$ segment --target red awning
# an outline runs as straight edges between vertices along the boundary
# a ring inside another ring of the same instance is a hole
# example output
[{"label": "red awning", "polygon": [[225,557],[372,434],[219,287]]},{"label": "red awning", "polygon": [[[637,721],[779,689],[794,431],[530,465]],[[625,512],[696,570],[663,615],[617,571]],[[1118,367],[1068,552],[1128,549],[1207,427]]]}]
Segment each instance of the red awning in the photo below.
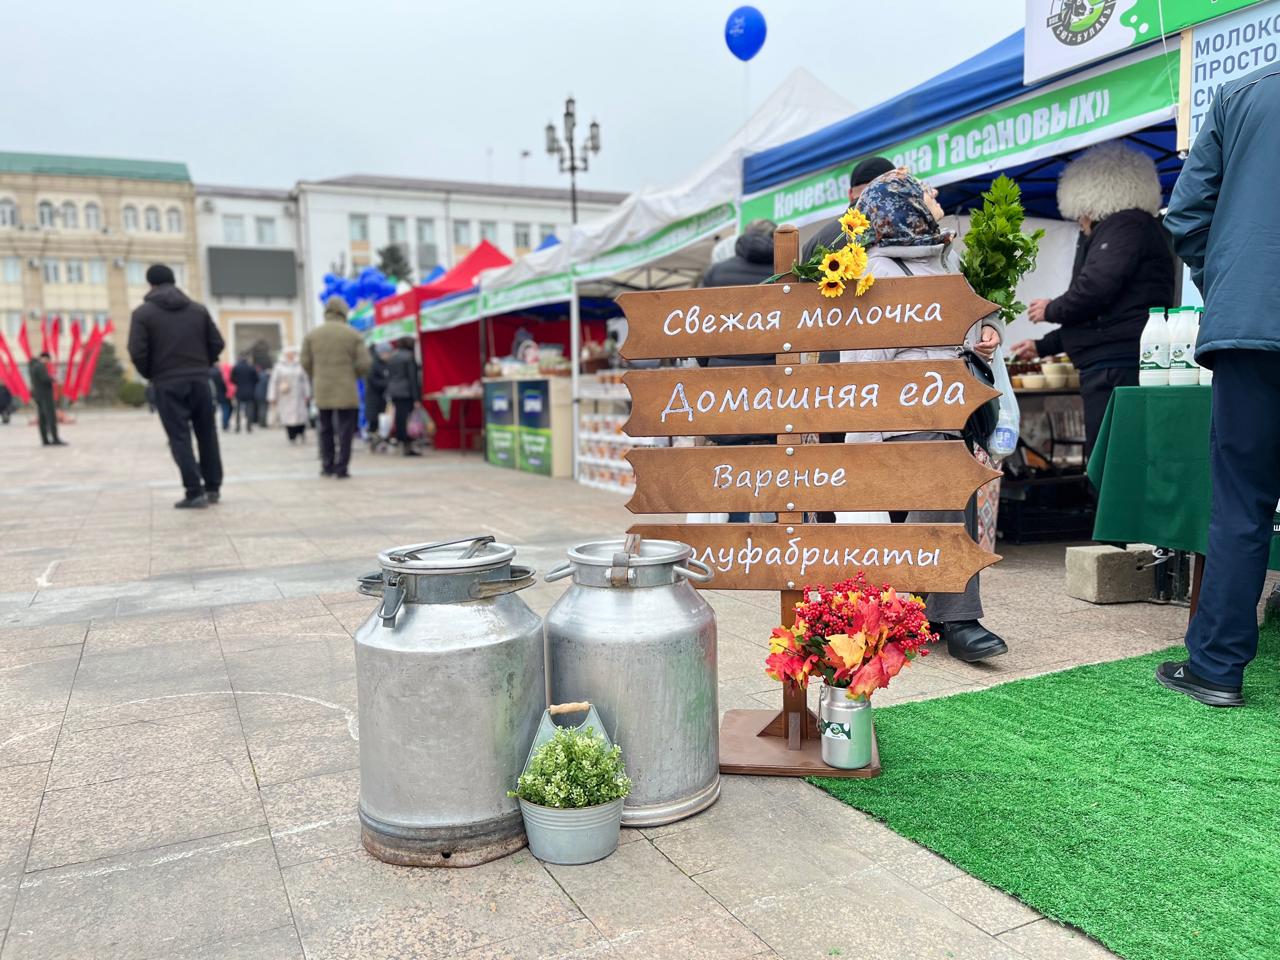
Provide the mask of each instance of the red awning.
[{"label": "red awning", "polygon": [[416,316],[421,304],[473,288],[476,284],[479,273],[487,269],[509,266],[512,261],[488,240],[483,240],[467,256],[433,283],[417,286],[406,292],[378,301],[374,304],[375,325],[401,320],[409,316]]}]

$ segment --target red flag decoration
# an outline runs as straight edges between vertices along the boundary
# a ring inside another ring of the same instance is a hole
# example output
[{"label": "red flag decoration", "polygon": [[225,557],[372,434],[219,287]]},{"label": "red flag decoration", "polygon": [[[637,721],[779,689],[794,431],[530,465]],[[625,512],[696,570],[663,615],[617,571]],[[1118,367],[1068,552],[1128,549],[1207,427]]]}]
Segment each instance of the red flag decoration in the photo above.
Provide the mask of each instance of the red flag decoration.
[{"label": "red flag decoration", "polygon": [[103,338],[114,331],[113,325],[109,319],[104,327],[94,329],[84,349],[78,371],[76,392],[79,397],[87,397],[91,388]]},{"label": "red flag decoration", "polygon": [[0,378],[23,403],[30,402],[30,394],[2,332],[0,334]]},{"label": "red flag decoration", "polygon": [[49,334],[49,319],[48,315],[41,315],[41,353],[50,353]]},{"label": "red flag decoration", "polygon": [[24,352],[27,361],[33,358],[29,342],[28,332],[25,318],[22,319],[18,338],[18,342]]},{"label": "red flag decoration", "polygon": [[71,342],[64,375],[63,392],[69,402],[74,402],[79,396],[77,390],[78,385],[74,373],[77,358],[80,354],[81,342],[81,324],[76,321],[71,321]]},{"label": "red flag decoration", "polygon": [[60,316],[55,316],[52,321],[51,330],[50,351],[55,364],[59,361],[61,328],[62,321]]}]

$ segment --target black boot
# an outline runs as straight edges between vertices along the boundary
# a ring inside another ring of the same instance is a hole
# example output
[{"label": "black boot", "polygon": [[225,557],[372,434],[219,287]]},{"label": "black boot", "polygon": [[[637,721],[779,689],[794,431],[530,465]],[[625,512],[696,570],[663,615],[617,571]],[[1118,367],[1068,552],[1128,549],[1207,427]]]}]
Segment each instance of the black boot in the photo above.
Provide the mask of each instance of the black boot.
[{"label": "black boot", "polygon": [[935,624],[941,637],[946,643],[948,652],[953,658],[966,662],[974,662],[1009,652],[1006,643],[998,636],[987,629],[977,620],[965,620]]}]

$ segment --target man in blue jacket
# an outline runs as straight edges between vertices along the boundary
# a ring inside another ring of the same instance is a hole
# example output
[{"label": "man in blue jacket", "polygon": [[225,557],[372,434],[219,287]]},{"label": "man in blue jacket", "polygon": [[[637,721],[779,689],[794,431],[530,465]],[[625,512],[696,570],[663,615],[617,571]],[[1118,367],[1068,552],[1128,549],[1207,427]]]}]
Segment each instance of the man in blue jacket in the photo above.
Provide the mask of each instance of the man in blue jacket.
[{"label": "man in blue jacket", "polygon": [[1205,300],[1205,312],[1196,349],[1196,361],[1214,371],[1211,447],[1212,501],[1207,556],[1198,609],[1185,636],[1189,660],[1163,663],[1156,672],[1159,682],[1211,706],[1243,706],[1242,677],[1258,646],[1256,609],[1264,583],[1280,483],[1280,290],[1274,273],[1280,258],[1280,195],[1275,182],[1275,164],[1280,152],[1280,65],[1272,65],[1221,87],[1173,192],[1165,223]]}]

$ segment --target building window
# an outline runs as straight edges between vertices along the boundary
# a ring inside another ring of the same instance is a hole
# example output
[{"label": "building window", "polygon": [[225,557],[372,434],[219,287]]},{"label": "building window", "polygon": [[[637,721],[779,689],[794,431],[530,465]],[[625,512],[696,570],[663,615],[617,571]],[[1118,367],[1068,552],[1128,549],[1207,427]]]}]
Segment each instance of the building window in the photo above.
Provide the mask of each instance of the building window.
[{"label": "building window", "polygon": [[101,212],[100,207],[95,203],[91,202],[86,204],[84,211],[84,215],[85,229],[93,231],[98,231],[102,229]]},{"label": "building window", "polygon": [[132,205],[123,206],[122,215],[123,230],[130,232],[137,232],[139,224],[137,208]]},{"label": "building window", "polygon": [[549,238],[555,236],[555,224],[539,224],[539,246]]},{"label": "building window", "polygon": [[185,264],[181,263],[175,263],[170,265],[175,277],[175,285],[180,287],[185,286],[186,282]]},{"label": "building window", "polygon": [[416,222],[417,242],[417,256],[419,270],[425,274],[439,264],[439,258],[436,243],[435,222],[432,218],[418,218]]},{"label": "building window", "polygon": [[108,314],[104,312],[95,312],[92,316],[92,329],[100,329],[105,327],[108,321]]},{"label": "building window", "polygon": [[0,317],[3,321],[3,332],[8,339],[15,340],[19,335],[25,322],[24,315],[21,311],[5,311]]},{"label": "building window", "polygon": [[363,214],[351,214],[349,217],[349,228],[350,240],[353,242],[367,242],[369,238],[369,229],[368,216]]},{"label": "building window", "polygon": [[498,239],[498,224],[494,221],[481,220],[479,226],[481,240],[497,245]]},{"label": "building window", "polygon": [[48,201],[41,201],[38,205],[37,212],[39,226],[43,228],[52,228],[55,223],[55,210],[53,204]]},{"label": "building window", "polygon": [[408,239],[407,224],[406,218],[402,217],[388,217],[388,235],[390,243],[403,245],[407,243]]},{"label": "building window", "polygon": [[518,250],[528,250],[531,246],[531,237],[532,231],[530,223],[520,223],[518,222],[514,224],[514,247]]},{"label": "building window", "polygon": [[222,222],[224,243],[230,245],[241,245],[245,243],[245,224],[243,215],[223,215]]},{"label": "building window", "polygon": [[88,275],[89,283],[97,285],[103,285],[107,283],[106,262],[104,258],[93,258],[88,261]]},{"label": "building window", "polygon": [[128,261],[126,265],[126,274],[127,284],[131,286],[140,286],[145,285],[146,264],[140,261]]},{"label": "building window", "polygon": [[152,206],[147,206],[144,211],[144,226],[146,231],[151,232],[161,232],[161,218],[159,208]]},{"label": "building window", "polygon": [[22,259],[18,257],[4,257],[2,263],[2,273],[0,273],[5,284],[21,284]]},{"label": "building window", "polygon": [[60,209],[60,213],[63,227],[67,229],[79,229],[79,216],[77,207],[71,200],[63,203]]},{"label": "building window", "polygon": [[276,222],[274,218],[270,217],[255,217],[255,231],[256,241],[258,245],[267,246],[274,246],[276,243]]},{"label": "building window", "polygon": [[85,264],[83,260],[72,259],[66,262],[66,282],[70,284],[81,284],[85,282]]},{"label": "building window", "polygon": [[55,259],[44,259],[42,262],[43,276],[45,282],[53,284],[61,282],[61,275],[60,262]]},{"label": "building window", "polygon": [[18,225],[18,209],[16,203],[11,198],[4,198],[0,200],[0,227],[10,227]]},{"label": "building window", "polygon": [[455,221],[453,225],[453,238],[455,247],[461,247],[468,248],[472,246],[471,222],[467,221]]},{"label": "building window", "polygon": [[175,207],[170,207],[166,212],[166,228],[169,233],[181,233],[183,229],[183,220],[181,211]]}]

